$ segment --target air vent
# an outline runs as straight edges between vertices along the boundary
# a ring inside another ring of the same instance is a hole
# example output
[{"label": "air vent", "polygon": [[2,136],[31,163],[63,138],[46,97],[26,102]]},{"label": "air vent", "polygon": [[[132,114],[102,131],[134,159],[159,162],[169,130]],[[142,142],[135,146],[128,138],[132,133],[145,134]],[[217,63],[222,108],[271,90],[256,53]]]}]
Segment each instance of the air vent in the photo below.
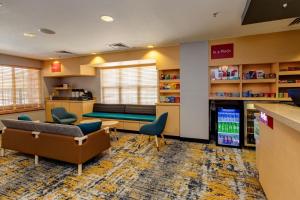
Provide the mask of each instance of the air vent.
[{"label": "air vent", "polygon": [[299,17],[295,19],[288,25],[290,26],[294,26],[300,24],[300,17]]},{"label": "air vent", "polygon": [[122,43],[112,43],[114,44],[109,44],[109,48],[110,47],[114,49],[126,49],[130,48],[130,47]]},{"label": "air vent", "polygon": [[56,53],[63,54],[75,54],[73,53],[68,51],[62,50],[60,51],[56,51]]}]

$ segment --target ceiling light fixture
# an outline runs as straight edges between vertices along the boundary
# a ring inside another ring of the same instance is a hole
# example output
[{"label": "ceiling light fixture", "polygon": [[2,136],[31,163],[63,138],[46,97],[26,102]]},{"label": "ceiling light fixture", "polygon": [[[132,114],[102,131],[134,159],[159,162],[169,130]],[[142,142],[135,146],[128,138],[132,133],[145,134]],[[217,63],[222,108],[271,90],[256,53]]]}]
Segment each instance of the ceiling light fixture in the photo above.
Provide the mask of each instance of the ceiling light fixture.
[{"label": "ceiling light fixture", "polygon": [[107,22],[113,22],[114,21],[113,17],[109,16],[101,16],[101,20]]},{"label": "ceiling light fixture", "polygon": [[34,33],[24,33],[22,34],[26,37],[31,37],[31,38],[36,36],[36,34]]},{"label": "ceiling light fixture", "polygon": [[90,54],[95,55],[98,53],[94,52]]},{"label": "ceiling light fixture", "polygon": [[148,45],[147,48],[154,48],[154,45]]},{"label": "ceiling light fixture", "polygon": [[285,4],[284,2],[282,6],[284,7],[282,8],[286,8],[288,6],[287,2]]},{"label": "ceiling light fixture", "polygon": [[46,34],[56,34],[56,32],[50,29],[45,28],[41,28],[40,27],[39,32]]},{"label": "ceiling light fixture", "polygon": [[3,5],[3,3],[0,3],[0,7],[4,6]]}]

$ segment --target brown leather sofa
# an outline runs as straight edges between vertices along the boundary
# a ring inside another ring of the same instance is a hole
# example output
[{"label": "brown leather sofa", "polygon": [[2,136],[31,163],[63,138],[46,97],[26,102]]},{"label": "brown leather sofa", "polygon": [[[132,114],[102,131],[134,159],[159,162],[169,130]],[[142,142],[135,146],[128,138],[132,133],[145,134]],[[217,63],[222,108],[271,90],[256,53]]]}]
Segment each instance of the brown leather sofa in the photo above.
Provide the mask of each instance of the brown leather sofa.
[{"label": "brown leather sofa", "polygon": [[6,128],[2,134],[2,139],[1,156],[4,156],[4,149],[8,149],[18,151],[23,153],[35,155],[35,164],[38,164],[38,160],[39,156],[47,158],[54,159],[71,163],[78,165],[78,175],[81,175],[82,171],[82,164],[106,150],[110,151],[111,146],[109,134],[103,129],[84,136],[79,127],[70,125],[53,124],[24,121],[14,120],[2,120],[2,122]]}]

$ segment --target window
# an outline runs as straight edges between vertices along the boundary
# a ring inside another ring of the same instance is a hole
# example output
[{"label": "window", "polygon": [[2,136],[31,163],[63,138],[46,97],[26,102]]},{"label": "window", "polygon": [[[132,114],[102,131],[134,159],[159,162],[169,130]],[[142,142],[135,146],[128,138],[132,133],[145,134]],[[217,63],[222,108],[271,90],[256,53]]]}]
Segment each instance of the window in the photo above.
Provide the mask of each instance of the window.
[{"label": "window", "polygon": [[101,69],[101,102],[111,104],[140,104],[144,105],[148,104],[152,105],[156,103],[157,99],[157,71],[155,66],[146,66],[142,67],[115,68],[111,69]]},{"label": "window", "polygon": [[40,77],[40,70],[36,69],[16,67],[6,66],[0,66],[0,114],[7,113],[17,111],[32,110],[40,108],[42,100],[41,98]]}]

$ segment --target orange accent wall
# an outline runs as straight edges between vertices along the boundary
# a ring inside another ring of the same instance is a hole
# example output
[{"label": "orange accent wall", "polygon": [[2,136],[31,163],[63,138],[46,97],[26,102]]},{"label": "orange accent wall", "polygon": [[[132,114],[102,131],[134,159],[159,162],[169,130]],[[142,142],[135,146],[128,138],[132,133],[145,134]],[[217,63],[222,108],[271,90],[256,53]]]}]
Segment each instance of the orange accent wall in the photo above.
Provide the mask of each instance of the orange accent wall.
[{"label": "orange accent wall", "polygon": [[266,63],[270,63],[290,61],[300,61],[300,30],[295,30],[293,31],[282,32],[276,33],[255,35],[235,38],[229,38],[225,39],[213,40],[209,41],[209,46],[213,45],[220,44],[234,43],[234,57],[225,59],[210,59],[211,51],[210,53],[211,48],[209,48],[209,65],[212,66],[234,64],[247,64]]}]

